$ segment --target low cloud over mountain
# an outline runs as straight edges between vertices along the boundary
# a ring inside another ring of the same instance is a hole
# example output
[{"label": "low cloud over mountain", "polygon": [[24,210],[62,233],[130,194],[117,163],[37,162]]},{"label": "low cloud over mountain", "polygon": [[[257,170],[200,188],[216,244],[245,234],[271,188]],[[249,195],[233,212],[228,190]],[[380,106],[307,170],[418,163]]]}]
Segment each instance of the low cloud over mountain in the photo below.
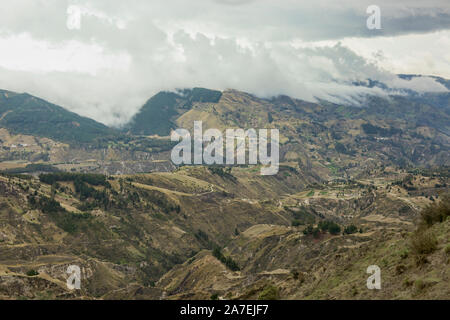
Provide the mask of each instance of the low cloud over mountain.
[{"label": "low cloud over mountain", "polygon": [[119,1],[63,1],[50,0],[42,2],[16,1],[0,5],[1,11],[13,13],[3,16],[0,28],[0,87],[22,92],[26,91],[67,107],[74,111],[107,124],[123,124],[132,117],[151,95],[161,90],[198,86],[219,89],[234,88],[264,97],[283,94],[310,101],[324,99],[342,103],[358,103],[366,93],[386,95],[384,88],[355,85],[369,80],[382,82],[392,90],[410,89],[419,92],[443,92],[448,90],[432,78],[422,77],[409,80],[396,77],[397,73],[429,74],[450,77],[449,55],[450,49],[450,5],[445,1],[398,1],[394,4],[380,0],[382,30],[368,30],[366,24],[368,3],[357,1],[345,1],[339,5],[316,1],[314,5],[301,4],[297,1],[198,1],[189,4],[184,1],[132,1],[132,5]]}]

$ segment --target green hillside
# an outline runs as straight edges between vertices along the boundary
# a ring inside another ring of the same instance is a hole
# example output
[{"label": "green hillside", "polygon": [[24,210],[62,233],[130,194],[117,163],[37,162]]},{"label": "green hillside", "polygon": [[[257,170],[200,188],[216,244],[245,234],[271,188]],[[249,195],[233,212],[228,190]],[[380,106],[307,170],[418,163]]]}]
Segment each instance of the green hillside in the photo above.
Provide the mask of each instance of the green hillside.
[{"label": "green hillside", "polygon": [[87,143],[95,141],[96,139],[103,138],[117,134],[115,130],[91,119],[80,116],[61,107],[48,102],[44,100],[25,93],[21,94],[0,90],[0,126],[7,129],[15,134],[23,134],[51,138],[56,140],[73,144],[76,143]]},{"label": "green hillside", "polygon": [[212,90],[201,88],[179,90],[177,93],[171,92],[160,92],[148,100],[138,113],[134,116],[131,122],[124,128],[133,134],[142,135],[148,135],[157,134],[161,136],[165,136],[169,135],[171,130],[176,127],[174,120],[178,115],[183,113],[190,109],[194,103],[198,102],[203,103],[207,102],[216,103],[218,102],[222,94],[220,91]]}]

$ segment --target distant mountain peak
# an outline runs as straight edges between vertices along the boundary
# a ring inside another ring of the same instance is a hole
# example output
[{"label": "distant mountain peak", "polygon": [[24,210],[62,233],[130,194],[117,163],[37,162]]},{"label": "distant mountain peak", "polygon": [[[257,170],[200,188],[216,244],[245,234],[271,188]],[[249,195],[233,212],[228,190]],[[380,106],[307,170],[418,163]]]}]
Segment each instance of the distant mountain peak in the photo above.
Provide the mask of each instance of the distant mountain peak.
[{"label": "distant mountain peak", "polygon": [[93,142],[95,139],[116,134],[116,131],[90,118],[83,117],[60,106],[51,103],[27,93],[17,93],[5,90],[0,90],[0,126],[9,130],[13,133],[17,133],[51,138],[59,141],[73,143],[86,143]]}]

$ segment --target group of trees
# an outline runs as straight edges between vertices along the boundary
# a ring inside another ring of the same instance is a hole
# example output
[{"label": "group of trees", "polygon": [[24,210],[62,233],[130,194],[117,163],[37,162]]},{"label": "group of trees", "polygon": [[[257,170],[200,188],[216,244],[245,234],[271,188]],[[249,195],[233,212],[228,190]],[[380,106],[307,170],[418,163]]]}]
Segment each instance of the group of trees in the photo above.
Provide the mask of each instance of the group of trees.
[{"label": "group of trees", "polygon": [[106,178],[106,176],[101,174],[85,173],[78,173],[60,172],[56,172],[58,173],[40,174],[39,178],[41,182],[51,185],[56,182],[67,181],[72,181],[72,182],[76,181],[83,182],[96,186],[101,186],[110,187],[110,185]]},{"label": "group of trees", "polygon": [[239,271],[240,269],[237,263],[230,257],[225,257],[221,251],[222,250],[218,247],[216,247],[213,251],[213,256],[215,257],[224,264],[225,264],[226,267],[233,271]]},{"label": "group of trees", "polygon": [[28,197],[28,202],[32,209],[36,209],[40,210],[44,213],[51,214],[51,213],[64,212],[65,210],[60,204],[59,202],[55,201],[56,200],[43,196],[39,196],[31,195],[29,196]]},{"label": "group of trees", "polygon": [[[420,214],[421,216],[418,226],[411,236],[410,241],[410,245],[416,264],[421,265],[429,262],[427,256],[432,253],[438,248],[439,238],[435,233],[431,227],[435,224],[441,223],[447,220],[450,215],[450,195],[448,194],[442,196],[442,200],[438,203],[433,203],[422,210]],[[450,247],[448,244],[445,250],[447,254],[450,253]]]},{"label": "group of trees", "polygon": [[6,173],[15,174],[19,174],[35,172],[58,172],[59,170],[58,168],[51,165],[39,163],[31,163],[33,164],[28,164],[24,167],[20,168],[13,168],[3,171]]},{"label": "group of trees", "polygon": [[[93,203],[83,203],[82,206],[84,209],[100,206],[106,209],[110,203],[108,194],[105,190],[111,188],[111,186],[104,175],[87,173],[79,173],[57,172],[58,173],[41,174],[39,178],[41,182],[52,185],[52,190],[56,189],[58,182],[73,182],[76,193],[81,201],[84,201],[88,199],[93,199]],[[91,186],[102,186],[106,188],[100,191]]]},{"label": "group of trees", "polygon": [[365,123],[367,124],[362,124],[361,126],[365,134],[379,135],[385,137],[389,137],[396,134],[402,133],[402,130],[395,128],[391,127],[388,129],[376,126],[369,123]]},{"label": "group of trees", "polygon": [[169,201],[164,193],[154,190],[150,191],[146,191],[145,194],[145,199],[150,202],[154,204],[160,208],[166,213],[169,213],[175,211],[176,213],[180,213],[181,209],[180,205],[176,204],[171,201]]},{"label": "group of trees", "polygon": [[424,208],[421,212],[421,224],[429,227],[436,223],[444,222],[450,214],[450,195],[444,195],[439,203],[435,203]]},{"label": "group of trees", "polygon": [[354,156],[357,153],[353,150],[349,149],[343,144],[339,142],[335,142],[335,149],[338,153],[350,155]]},{"label": "group of trees", "polygon": [[203,231],[199,229],[194,235],[197,240],[204,246],[209,249],[217,247],[217,245],[211,240],[210,240],[208,235]]},{"label": "group of trees", "polygon": [[341,227],[336,223],[332,221],[328,220],[323,220],[325,221],[320,221],[318,224],[318,228],[323,232],[328,232],[331,234],[335,235],[340,233],[341,229]]},{"label": "group of trees", "polygon": [[[343,233],[346,234],[352,234],[358,232],[358,228],[355,225],[351,224],[353,225],[346,226],[344,229]],[[362,229],[359,230],[362,231]]]},{"label": "group of trees", "polygon": [[[77,208],[83,211],[88,211],[100,207],[106,210],[112,207],[119,209],[124,209],[130,207],[141,207],[150,208],[152,203],[166,213],[174,212],[181,213],[181,206],[171,201],[161,192],[154,190],[138,190],[132,186],[131,181],[119,180],[120,189],[120,193],[114,190],[105,175],[86,173],[78,173],[58,172],[49,174],[41,174],[39,177],[41,182],[52,185],[52,196],[57,189],[62,190],[67,190],[60,186],[58,182],[72,182],[77,196],[82,202]],[[105,188],[94,188],[99,186]]]},{"label": "group of trees", "polygon": [[[341,227],[336,223],[330,220],[323,220],[318,223],[317,227],[312,227],[314,226],[310,224],[302,231],[306,235],[313,235],[314,238],[317,238],[322,234],[327,232],[333,235],[336,235],[341,233]],[[343,234],[352,234],[358,232],[358,229],[354,224],[347,226],[344,229]]]},{"label": "group of trees", "polygon": [[301,206],[298,208],[293,208],[286,206],[285,205],[284,209],[292,214],[294,219],[292,221],[292,226],[297,226],[307,224],[313,224],[315,221],[314,214],[318,214],[317,213],[313,208],[308,208],[308,210],[305,206]]},{"label": "group of trees", "polygon": [[231,174],[232,168],[233,167],[227,167],[213,166],[209,166],[208,168],[211,173],[217,175],[218,175],[223,178],[227,178],[232,180],[236,180],[236,178]]},{"label": "group of trees", "polygon": [[37,209],[48,215],[49,218],[54,221],[56,225],[65,231],[72,234],[78,231],[82,225],[86,225],[83,223],[92,216],[85,214],[77,214],[66,211],[60,204],[58,201],[42,195],[39,196],[35,195],[29,195],[28,198],[28,203],[32,209]]}]

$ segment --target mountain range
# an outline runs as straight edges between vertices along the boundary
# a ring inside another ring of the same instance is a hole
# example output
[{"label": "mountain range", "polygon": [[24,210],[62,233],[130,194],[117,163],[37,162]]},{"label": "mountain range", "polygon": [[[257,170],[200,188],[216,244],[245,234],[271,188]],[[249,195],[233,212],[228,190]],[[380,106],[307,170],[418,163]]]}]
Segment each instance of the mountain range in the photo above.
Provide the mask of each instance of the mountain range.
[{"label": "mountain range", "polygon": [[[351,174],[352,168],[358,163],[357,168],[389,165],[404,166],[421,166],[448,165],[450,136],[449,93],[433,93],[425,94],[409,93],[385,96],[366,96],[362,105],[344,105],[323,101],[319,103],[308,102],[281,95],[273,98],[259,98],[250,94],[234,90],[219,91],[199,88],[160,92],[148,100],[131,120],[121,128],[110,128],[91,119],[82,117],[63,108],[27,94],[18,94],[6,91],[0,91],[0,126],[8,131],[3,140],[14,140],[13,136],[19,135],[50,139],[57,143],[31,151],[27,148],[11,149],[12,143],[6,144],[0,154],[3,160],[28,160],[42,158],[48,159],[52,162],[82,162],[86,160],[111,161],[111,166],[102,165],[103,173],[144,172],[154,168],[144,165],[134,166],[128,171],[125,165],[117,169],[117,161],[169,160],[168,153],[173,145],[169,139],[170,131],[175,128],[192,129],[194,120],[202,120],[205,128],[275,128],[280,129],[280,154],[282,162],[296,162],[301,167],[312,168],[322,176],[328,167],[328,176]],[[438,77],[441,83],[448,86],[448,81]],[[58,143],[68,144],[71,148],[64,148]],[[170,171],[172,166],[168,163],[165,168]],[[37,141],[36,145],[46,144]]]},{"label": "mountain range", "polygon": [[[199,88],[159,93],[149,99],[131,121],[120,128],[112,128],[30,95],[0,90],[0,299],[448,299],[450,295],[449,193],[450,173],[450,102],[448,93],[430,93],[404,92],[382,96],[366,96],[359,105],[336,104],[328,101],[309,102],[282,95],[266,99],[233,89],[221,91]],[[170,160],[170,152],[174,144],[169,137],[171,130],[179,128],[191,129],[196,120],[201,120],[205,128],[278,128],[280,133],[280,171],[274,176],[260,176],[258,165],[222,166],[175,166]],[[383,290],[367,290],[368,265],[378,265],[382,272]],[[69,290],[66,285],[67,269],[71,265],[81,266],[81,290]],[[448,88],[449,80],[435,78]],[[383,86],[379,82],[354,85]],[[402,75],[404,79],[418,76]]]}]

